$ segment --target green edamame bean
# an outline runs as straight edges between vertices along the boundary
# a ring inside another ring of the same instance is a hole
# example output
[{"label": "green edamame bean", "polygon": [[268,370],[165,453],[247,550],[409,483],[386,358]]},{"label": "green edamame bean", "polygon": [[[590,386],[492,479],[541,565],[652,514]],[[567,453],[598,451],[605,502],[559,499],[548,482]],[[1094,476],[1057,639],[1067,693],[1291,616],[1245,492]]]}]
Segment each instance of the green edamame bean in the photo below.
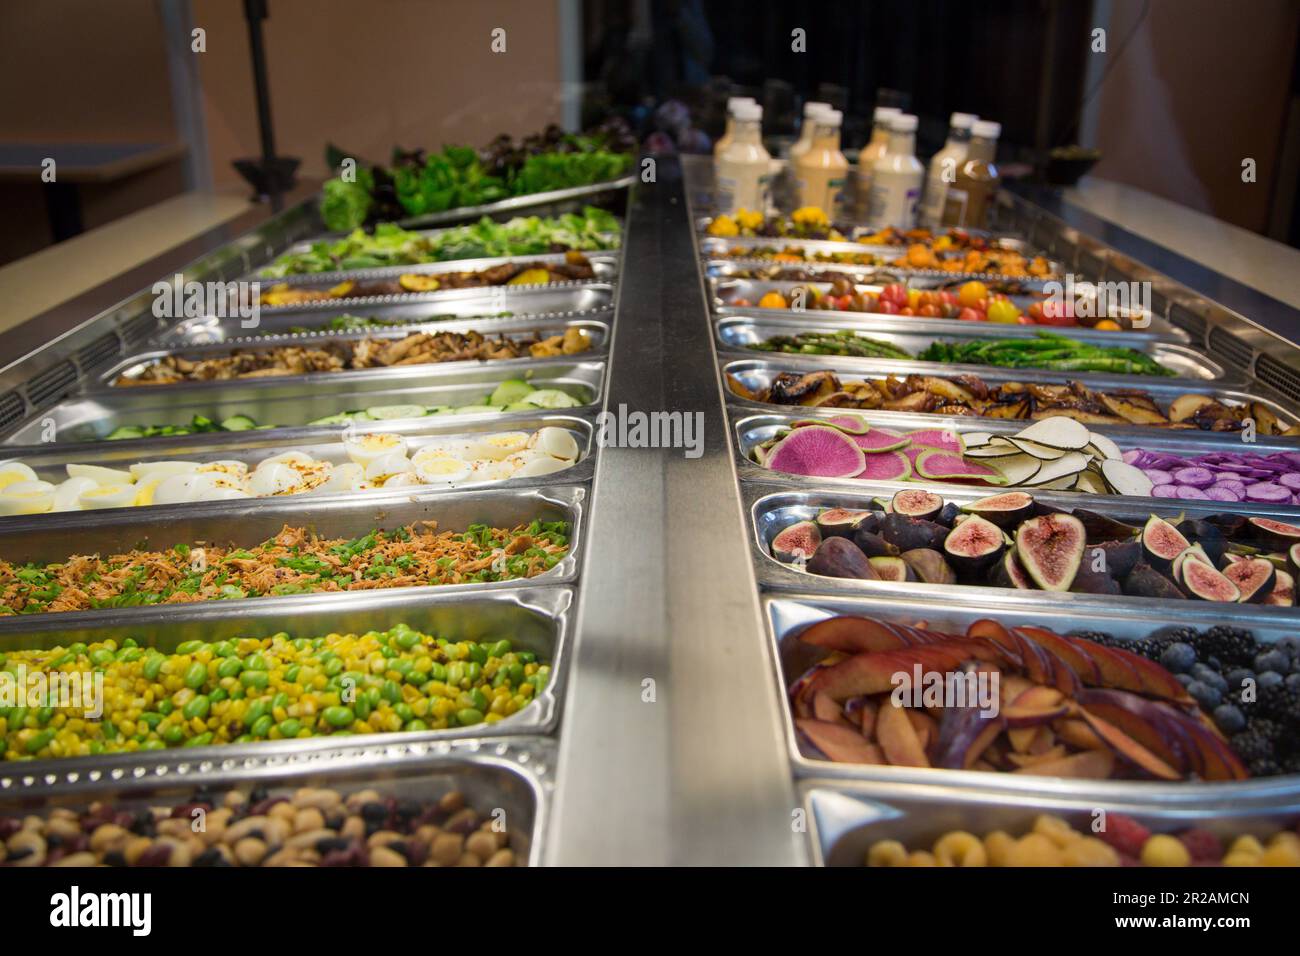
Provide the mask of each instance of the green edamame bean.
[{"label": "green edamame bean", "polygon": [[187,747],[197,747],[206,746],[212,743],[213,737],[213,733],[209,731],[198,735],[189,739],[184,745]]},{"label": "green edamame bean", "polygon": [[457,661],[447,666],[447,671],[446,682],[453,686],[459,686],[464,679],[466,674],[466,666],[463,662]]},{"label": "green edamame bean", "polygon": [[184,717],[188,720],[196,718],[206,718],[210,710],[210,699],[205,695],[199,694],[185,704],[182,712]]},{"label": "green edamame bean", "polygon": [[148,680],[153,681],[158,677],[162,665],[166,659],[164,655],[155,653],[146,659],[142,669],[143,676]]},{"label": "green edamame bean", "polygon": [[300,671],[300,665],[295,664],[288,668],[285,673],[285,678],[288,683],[297,683]]},{"label": "green edamame bean", "polygon": [[444,664],[437,662],[433,662],[429,672],[429,677],[435,680],[444,681],[447,679],[447,668]]},{"label": "green edamame bean", "polygon": [[226,657],[222,661],[217,670],[218,677],[223,679],[237,677],[243,669],[243,664],[237,657]]},{"label": "green edamame bean", "polygon": [[417,718],[410,721],[404,725],[403,730],[407,732],[414,732],[425,731],[428,729],[427,725],[424,721]]},{"label": "green edamame bean", "polygon": [[293,738],[297,736],[301,729],[301,721],[296,718],[289,718],[279,723],[278,727],[282,736],[286,738]]},{"label": "green edamame bean", "polygon": [[488,651],[484,645],[480,644],[470,644],[468,647],[468,660],[481,664],[486,663],[488,656]]},{"label": "green edamame bean", "polygon": [[404,724],[414,718],[414,712],[408,704],[402,702],[394,705],[393,709]]},{"label": "green edamame bean", "polygon": [[191,640],[180,643],[174,652],[179,655],[187,655],[192,654],[199,650],[204,646],[202,640]]},{"label": "green edamame bean", "polygon": [[489,706],[489,701],[483,693],[478,688],[471,690],[469,695],[473,703],[473,708],[486,713]]},{"label": "green edamame bean", "polygon": [[402,698],[400,687],[395,681],[389,680],[385,680],[381,689],[381,697],[391,703],[397,703],[401,702]]},{"label": "green edamame bean", "polygon": [[144,723],[151,729],[156,729],[158,725],[163,719],[163,715],[157,712],[143,712],[140,717],[140,721]]},{"label": "green edamame bean", "polygon": [[336,728],[343,728],[352,724],[355,719],[354,711],[348,707],[335,705],[324,709],[322,716],[329,725]]},{"label": "green edamame bean", "polygon": [[202,686],[207,678],[207,670],[205,665],[201,663],[195,662],[187,669],[184,679],[184,683],[186,687],[196,690]]},{"label": "green edamame bean", "polygon": [[90,660],[93,666],[103,667],[114,660],[114,652],[105,648],[98,648],[90,654]]},{"label": "green edamame bean", "polygon": [[250,671],[264,671],[268,669],[266,659],[260,654],[254,654],[247,659],[244,663],[244,669]]},{"label": "green edamame bean", "polygon": [[274,718],[269,714],[263,714],[254,722],[250,728],[250,732],[251,736],[257,739],[266,737],[269,733],[271,728],[274,724]]},{"label": "green edamame bean", "polygon": [[176,724],[172,724],[167,727],[161,735],[166,744],[174,746],[180,743],[184,738],[184,733],[182,727]]},{"label": "green edamame bean", "polygon": [[259,690],[265,689],[268,685],[269,681],[269,676],[265,671],[255,670],[246,670],[239,675],[240,684],[246,688],[255,688]]},{"label": "green edamame bean", "polygon": [[484,716],[482,712],[474,708],[463,708],[456,713],[456,718],[461,726],[469,726],[483,722]]},{"label": "green edamame bean", "polygon": [[483,670],[482,665],[477,662],[470,662],[466,667],[466,677],[471,685],[477,684],[481,679]]},{"label": "green edamame bean", "polygon": [[511,642],[505,638],[492,644],[489,652],[490,656],[500,658],[511,651]]},{"label": "green edamame bean", "polygon": [[35,754],[48,745],[53,739],[55,735],[55,730],[45,730],[35,735],[28,740],[26,744],[25,749],[28,754]]}]

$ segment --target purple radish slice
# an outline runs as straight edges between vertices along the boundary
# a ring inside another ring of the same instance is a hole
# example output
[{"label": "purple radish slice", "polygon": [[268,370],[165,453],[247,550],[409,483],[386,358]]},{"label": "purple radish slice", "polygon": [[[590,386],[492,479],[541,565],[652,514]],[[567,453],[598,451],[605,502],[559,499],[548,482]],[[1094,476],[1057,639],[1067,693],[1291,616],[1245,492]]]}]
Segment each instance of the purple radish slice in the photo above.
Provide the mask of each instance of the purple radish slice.
[{"label": "purple radish slice", "polygon": [[1178,491],[1178,487],[1174,485],[1158,485],[1153,488],[1151,493],[1153,497],[1173,498],[1177,497]]},{"label": "purple radish slice", "polygon": [[1290,503],[1293,499],[1292,493],[1288,489],[1273,483],[1261,482],[1246,488],[1246,500],[1262,503]]},{"label": "purple radish slice", "polygon": [[1199,467],[1184,467],[1173,472],[1173,476],[1179,485],[1189,486],[1200,489],[1208,487],[1215,482],[1215,474],[1207,469]]},{"label": "purple radish slice", "polygon": [[814,477],[853,477],[862,472],[866,464],[866,456],[848,435],[836,428],[818,425],[796,428],[770,450],[764,464],[772,470]]},{"label": "purple radish slice", "polygon": [[1185,500],[1208,500],[1210,497],[1207,492],[1199,488],[1188,485],[1183,485],[1177,487],[1176,497]]},{"label": "purple radish slice", "polygon": [[1217,484],[1205,490],[1204,494],[1210,499],[1219,501],[1230,502],[1238,502],[1242,500],[1243,494],[1238,492],[1232,488]]},{"label": "purple radish slice", "polygon": [[1278,480],[1279,484],[1290,489],[1293,493],[1300,492],[1300,473],[1294,472],[1282,474]]},{"label": "purple radish slice", "polygon": [[1121,459],[1128,463],[1138,465],[1138,459],[1142,457],[1147,453],[1142,450],[1136,449],[1124,452]]},{"label": "purple radish slice", "polygon": [[913,466],[907,455],[897,451],[866,454],[864,468],[855,477],[865,480],[888,481],[905,481],[913,475]]},{"label": "purple radish slice", "polygon": [[1277,456],[1287,461],[1295,468],[1300,469],[1300,453],[1292,452],[1281,452]]},{"label": "purple radish slice", "polygon": [[1144,473],[1151,479],[1154,485],[1175,484],[1173,476],[1169,472],[1153,468],[1143,469]]},{"label": "purple radish slice", "polygon": [[928,449],[916,460],[916,471],[921,477],[934,480],[982,480],[991,484],[1001,484],[1004,480],[1000,472],[977,462],[969,461],[961,456],[934,449]]},{"label": "purple radish slice", "polygon": [[905,435],[883,428],[873,427],[866,434],[852,435],[853,441],[867,453],[899,450],[908,446],[911,440]]},{"label": "purple radish slice", "polygon": [[792,423],[792,427],[803,427],[821,425],[829,425],[854,436],[866,434],[871,428],[861,417],[846,415],[838,415],[825,420],[817,419],[802,419]]},{"label": "purple radish slice", "polygon": [[961,455],[965,449],[965,444],[960,435],[950,429],[942,429],[932,428],[916,430],[906,433],[914,445],[920,445],[928,448],[942,450],[955,455]]},{"label": "purple radish slice", "polygon": [[1224,488],[1236,492],[1240,497],[1244,497],[1247,484],[1239,480],[1220,479],[1211,488]]}]

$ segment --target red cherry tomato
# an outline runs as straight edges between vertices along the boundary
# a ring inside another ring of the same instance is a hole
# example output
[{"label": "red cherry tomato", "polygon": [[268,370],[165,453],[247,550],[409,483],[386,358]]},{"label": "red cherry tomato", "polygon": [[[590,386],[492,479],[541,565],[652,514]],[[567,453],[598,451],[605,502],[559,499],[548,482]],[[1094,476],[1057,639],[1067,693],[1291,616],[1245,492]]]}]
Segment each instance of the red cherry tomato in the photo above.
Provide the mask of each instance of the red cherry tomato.
[{"label": "red cherry tomato", "polygon": [[880,297],[882,301],[888,300],[892,302],[900,309],[908,304],[908,295],[906,287],[901,284],[894,283],[885,286],[880,293]]},{"label": "red cherry tomato", "polygon": [[913,316],[917,313],[909,306],[900,309],[898,313],[899,315]]},{"label": "red cherry tomato", "polygon": [[984,321],[985,317],[983,313],[972,308],[963,308],[957,315],[958,320],[963,321]]},{"label": "red cherry tomato", "polygon": [[898,314],[899,310],[899,306],[893,301],[882,296],[879,301],[877,307],[877,311],[884,314]]},{"label": "red cherry tomato", "polygon": [[920,306],[918,314],[927,317],[938,317],[942,314],[938,305],[930,303]]}]

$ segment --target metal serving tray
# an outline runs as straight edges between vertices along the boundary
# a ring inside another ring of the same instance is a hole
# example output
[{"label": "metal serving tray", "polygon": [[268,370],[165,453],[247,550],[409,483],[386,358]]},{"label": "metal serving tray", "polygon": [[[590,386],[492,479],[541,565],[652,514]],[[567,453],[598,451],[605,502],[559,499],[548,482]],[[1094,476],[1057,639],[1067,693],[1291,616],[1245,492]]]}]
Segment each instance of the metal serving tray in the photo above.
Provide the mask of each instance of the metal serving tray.
[{"label": "metal serving tray", "polygon": [[[287,285],[293,287],[331,286],[346,280],[373,281],[396,278],[406,274],[437,275],[478,271],[511,264],[546,265],[566,263],[567,253],[544,253],[533,255],[521,255],[444,261],[407,265],[399,265],[313,273],[296,273],[277,278],[254,274],[248,278],[258,280],[264,288],[273,285]],[[453,292],[481,292],[491,288],[514,290],[544,288],[550,285],[569,285],[587,281],[612,282],[617,278],[619,251],[615,249],[581,253],[593,267],[593,279],[535,285],[505,285],[470,288],[449,288],[422,294],[445,294]]]},{"label": "metal serving tray", "polygon": [[929,849],[937,838],[952,830],[965,830],[981,837],[999,828],[1017,837],[1030,831],[1038,814],[1058,815],[1084,833],[1090,833],[1098,809],[1132,817],[1153,832],[1174,832],[1191,827],[1206,829],[1218,835],[1225,843],[1246,834],[1262,838],[1280,829],[1292,829],[1300,815],[1300,798],[1283,799],[1277,805],[1236,807],[1217,806],[1168,808],[1141,799],[1140,795],[1116,799],[1099,808],[1093,801],[1068,794],[1022,795],[1009,804],[1003,796],[944,786],[867,783],[843,784],[812,780],[800,787],[808,817],[812,864],[816,866],[863,867],[868,849],[879,840],[897,840],[909,849]]},{"label": "metal serving tray", "polygon": [[[1134,377],[1088,373],[1074,374],[1039,370],[950,365],[940,363],[858,358],[844,359],[842,368],[828,356],[822,357],[769,353],[773,358],[730,361],[721,366],[726,394],[730,402],[766,409],[795,410],[829,415],[860,413],[861,409],[786,405],[750,400],[733,391],[730,381],[732,377],[754,393],[769,389],[779,373],[789,371],[802,374],[829,370],[844,382],[921,375],[949,378],[963,374],[975,374],[990,387],[1008,383],[1029,383],[1063,385],[1074,380],[1099,391],[1139,388]],[[1204,394],[1224,403],[1241,404],[1257,401],[1268,407],[1283,424],[1290,425],[1300,420],[1276,399],[1255,393],[1269,391],[1256,382],[1245,387],[1251,389],[1223,388],[1199,379],[1172,379],[1149,377],[1139,386],[1167,410],[1169,403],[1185,393]],[[1190,438],[1197,436],[1218,446],[1238,433],[1109,424],[1098,428],[1117,428],[1135,436],[1176,434]],[[969,421],[1023,421],[1027,427],[1034,420],[969,417]],[[905,413],[874,409],[880,415],[913,414],[944,418],[930,413]],[[1277,435],[1274,440],[1289,440]]]},{"label": "metal serving tray", "polygon": [[[796,248],[804,250],[805,255],[832,257],[838,255],[875,256],[879,261],[877,266],[884,266],[903,274],[944,278],[1041,281],[1062,278],[1067,271],[1063,262],[1047,259],[1051,274],[1043,277],[1015,276],[994,272],[976,273],[914,268],[889,265],[890,261],[906,255],[906,246],[870,245],[851,242],[799,239],[780,237],[722,237],[700,236],[699,250],[702,257],[708,259],[732,259],[739,262],[771,262],[770,258],[758,255],[743,257],[734,257],[728,254],[735,249],[757,250],[763,248]],[[822,260],[808,260],[807,265],[820,264]],[[824,264],[835,264],[830,258]]]},{"label": "metal serving tray", "polygon": [[[41,445],[46,437],[58,444],[104,441],[117,427],[133,425],[189,425],[196,414],[218,422],[233,415],[245,415],[264,425],[339,431],[344,425],[308,426],[309,422],[346,411],[384,405],[469,406],[479,402],[506,379],[523,378],[538,388],[562,390],[583,404],[563,412],[583,414],[602,399],[605,363],[547,359],[534,361],[519,373],[511,376],[490,362],[476,368],[427,366],[412,366],[413,374],[394,381],[388,376],[344,373],[327,381],[334,387],[322,389],[323,381],[304,382],[302,377],[232,380],[217,394],[186,394],[181,401],[157,388],[107,388],[68,398],[16,425],[2,440],[0,445]],[[457,423],[485,419],[509,424],[519,415],[536,416],[542,409],[523,412],[485,412],[360,423],[356,427],[386,427],[389,422]],[[195,435],[113,440],[124,447],[153,449],[193,443]]]},{"label": "metal serving tray", "polygon": [[461,221],[525,210],[534,210],[532,214],[538,214],[534,207],[591,199],[609,192],[625,189],[638,181],[637,175],[632,173],[620,178],[587,185],[523,195],[480,205],[459,207],[435,213],[399,220],[398,225],[409,228]]},{"label": "metal serving tray", "polygon": [[[0,648],[6,652],[27,648],[53,649],[74,643],[133,638],[141,645],[168,652],[185,640],[199,639],[209,642],[247,637],[268,637],[282,631],[299,637],[384,630],[399,623],[452,640],[510,639],[515,646],[551,663],[551,679],[535,700],[515,714],[494,723],[462,728],[354,736],[347,741],[373,747],[399,747],[458,738],[491,738],[550,733],[558,724],[561,696],[567,675],[569,645],[573,639],[573,589],[562,587],[525,588],[454,595],[384,591],[354,592],[341,601],[325,601],[309,596],[251,603],[234,613],[219,602],[174,606],[163,620],[155,622],[106,624],[95,618],[75,625],[68,620],[41,621],[42,616],[21,619],[26,629],[7,628],[0,633]],[[247,758],[284,759],[303,752],[339,750],[339,738],[325,736],[240,744],[226,744],[27,761],[10,766],[0,761],[0,771],[37,779],[50,775],[56,779],[65,771],[98,772],[105,778],[120,770],[139,779],[182,760],[192,764],[236,768]]]},{"label": "metal serving tray", "polygon": [[[953,320],[931,320],[933,331],[918,329],[913,320],[865,316],[858,321],[830,318],[800,319],[756,317],[746,313],[733,315],[730,311],[719,314],[716,329],[719,347],[724,350],[741,351],[753,356],[753,347],[775,336],[790,336],[810,332],[828,333],[849,331],[880,341],[887,342],[917,356],[934,341],[957,342],[1036,338],[1034,328],[1027,326],[994,325],[986,328],[971,328],[986,323],[963,323]],[[1187,346],[1160,340],[1151,333],[1135,331],[1116,333],[1071,329],[1067,337],[1094,345],[1113,347],[1117,344],[1145,353],[1175,373],[1175,378],[1196,379],[1242,384],[1244,379],[1203,354]],[[804,355],[789,353],[793,357],[814,358],[835,363],[863,361],[857,357]],[[1169,381],[1160,377],[1123,375],[1115,377],[1128,382]],[[978,370],[985,371],[992,366],[968,365],[944,365],[949,369]],[[949,333],[936,328],[941,322],[950,322],[962,329]],[[1006,369],[1007,374],[1032,370]],[[780,356],[786,353],[762,352],[766,355]],[[1117,334],[1124,337],[1118,344],[1114,338]]]},{"label": "metal serving tray", "polygon": [[177,761],[174,765],[157,764],[132,773],[115,764],[110,770],[46,774],[40,778],[0,775],[0,814],[43,814],[58,806],[82,813],[95,801],[110,800],[124,810],[185,804],[200,786],[220,791],[265,788],[271,797],[289,796],[300,787],[328,787],[346,794],[371,789],[399,799],[431,801],[454,789],[464,794],[469,805],[484,814],[502,810],[518,864],[539,866],[553,793],[554,745],[544,738],[519,737],[507,739],[398,744],[387,746],[346,746],[289,754],[243,756],[240,760]]},{"label": "metal serving tray", "polygon": [[[786,474],[764,468],[752,459],[753,448],[795,421],[826,414],[747,415],[747,409],[731,409],[737,443],[738,469],[741,480],[763,480],[812,488],[874,489],[887,497],[904,488],[927,488],[946,495],[973,486],[932,481],[889,481],[867,482],[856,479],[820,478]],[[1297,451],[1293,438],[1261,439],[1248,445],[1230,433],[1222,444],[1209,443],[1199,436],[1177,430],[1144,430],[1100,427],[1094,431],[1112,438],[1122,451],[1140,447],[1149,451],[1194,456],[1242,447],[1255,455]],[[871,411],[852,412],[870,424],[908,431],[923,428],[939,428],[959,432],[982,431],[1011,436],[1033,423],[1017,421],[887,413],[878,416]],[[1165,508],[1172,499],[1149,497],[1098,495],[1058,491],[1076,506],[1091,508],[1097,502],[1121,501],[1133,508],[1156,510]],[[1221,513],[1255,512],[1272,508],[1268,513],[1296,516],[1296,505],[1268,506],[1245,502],[1215,502]],[[978,490],[985,496],[1001,490],[1035,491],[1029,487],[980,486]],[[1189,502],[1179,499],[1180,506]]]},{"label": "metal serving tray", "polygon": [[333,300],[290,306],[261,309],[256,327],[246,328],[241,318],[208,316],[188,319],[163,329],[151,341],[172,347],[223,342],[257,342],[272,335],[291,335],[300,338],[341,334],[328,324],[337,316],[357,313],[395,323],[387,327],[376,327],[373,332],[385,332],[401,327],[438,327],[449,321],[474,321],[491,323],[507,319],[519,322],[554,322],[569,318],[600,318],[612,321],[613,287],[607,283],[575,283],[525,287],[519,290],[504,291],[464,290],[478,294],[442,293],[412,294]]},{"label": "metal serving tray", "polygon": [[[1049,607],[1030,599],[1000,603],[964,600],[954,593],[901,604],[895,595],[876,594],[854,598],[795,595],[764,598],[764,603],[778,685],[785,689],[825,654],[799,641],[797,636],[811,623],[840,614],[868,616],[893,622],[922,623],[941,630],[962,631],[975,620],[992,617],[1009,626],[1038,625],[1064,634],[1084,627],[1134,639],[1146,636],[1164,626],[1194,626],[1205,628],[1225,623],[1225,616],[1198,602],[1186,602],[1194,606],[1143,618],[1124,608],[1097,607],[1084,622],[1070,607]],[[924,785],[935,789],[946,786],[973,792],[999,792],[1018,803],[1021,795],[1074,796],[1096,800],[1147,800],[1157,803],[1206,807],[1231,801],[1233,806],[1257,805],[1300,794],[1300,777],[1291,775],[1232,782],[1179,782],[1087,780],[977,771],[838,763],[819,757],[797,734],[787,695],[782,694],[785,735],[796,775]],[[1273,641],[1297,633],[1297,629],[1251,622],[1250,626],[1260,640]]]},{"label": "metal serving tray", "polygon": [[[706,278],[713,280],[790,281],[800,285],[800,280],[757,279],[740,274],[756,270],[771,271],[794,269],[817,275],[835,276],[844,275],[854,277],[856,284],[875,285],[898,282],[922,290],[940,290],[950,286],[955,287],[969,280],[960,275],[951,279],[935,274],[918,275],[915,270],[910,271],[885,265],[874,266],[827,262],[787,262],[764,258],[739,259],[735,258],[704,259],[702,264]],[[1009,284],[1014,283],[1025,289],[1025,294],[1043,292],[1047,279],[997,277],[997,282]],[[807,280],[831,282],[832,277],[824,280]]]},{"label": "metal serving tray", "polygon": [[[551,489],[488,490],[436,495],[404,494],[392,492],[347,496],[309,496],[303,502],[288,498],[188,505],[114,509],[90,523],[83,511],[9,519],[0,529],[0,557],[15,565],[63,562],[75,555],[113,555],[136,549],[168,550],[178,544],[253,547],[275,536],[284,526],[303,527],[324,538],[358,538],[376,529],[389,530],[422,522],[435,522],[437,530],[464,531],[473,523],[509,529],[537,519],[570,523],[569,552],[556,566],[538,577],[495,582],[374,589],[430,595],[572,583],[578,577],[585,531],[582,517],[588,494],[584,487],[562,486]],[[73,629],[81,624],[165,622],[180,605],[170,604],[0,617],[0,633],[29,628],[33,621],[50,619]],[[286,601],[286,596],[265,596],[218,602],[232,615],[253,606]],[[362,591],[320,591],[311,593],[325,606]],[[239,507],[213,507],[209,504],[233,504]]]},{"label": "metal serving tray", "polygon": [[[814,286],[824,293],[830,289],[830,282],[805,282],[710,277],[708,281],[714,311],[734,314],[738,311],[751,312],[786,320],[815,321],[826,315],[854,318],[860,317],[868,324],[878,316],[891,323],[898,323],[901,318],[881,312],[858,312],[811,308],[799,309],[762,308],[758,304],[765,294],[774,291],[788,297],[795,288]],[[1124,345],[1135,331],[1141,331],[1149,340],[1187,342],[1189,335],[1166,320],[1138,310],[1129,310],[1126,315],[1144,317],[1147,324],[1141,328],[1118,331],[1095,330],[1082,327],[1015,326],[1019,328],[1038,329],[1068,335],[1077,330],[1101,337],[1100,341],[1113,345]],[[962,334],[970,330],[972,323],[959,320],[919,316],[905,316],[903,320],[917,325],[923,330],[934,330],[938,333]],[[857,291],[879,293],[884,285],[873,281],[857,283]],[[1029,296],[1013,295],[1010,300],[1025,308],[1034,300]],[[731,305],[738,297],[752,303],[744,306]],[[1006,329],[1006,324],[992,323],[995,329]]]},{"label": "metal serving tray", "polygon": [[[317,459],[338,463],[347,461],[343,433],[316,428],[198,434],[170,440],[163,448],[156,447],[150,440],[97,443],[89,446],[61,445],[13,446],[5,460],[22,460],[42,479],[58,483],[66,478],[66,464],[74,463],[123,468],[134,462],[154,460],[182,460],[203,462],[240,460],[253,465],[269,457],[293,450],[304,452]],[[518,417],[504,423],[478,417],[473,422],[451,418],[439,423],[440,416],[358,427],[355,434],[382,432],[404,435],[411,452],[441,439],[510,431],[532,431],[548,426],[564,428],[574,436],[579,448],[579,460],[569,468],[536,478],[515,478],[459,488],[518,488],[580,483],[592,478],[594,429],[591,419],[559,413],[540,413],[532,417]],[[226,514],[275,501],[296,502],[298,509],[307,509],[309,500],[328,501],[338,498],[390,495],[398,489],[376,489],[368,492],[316,493],[197,503],[192,507],[217,510]],[[118,514],[161,515],[161,509],[186,506],[150,506],[0,518],[0,533],[14,522],[46,522],[63,516],[82,527]],[[398,495],[435,496],[451,490],[429,485],[403,487]]]},{"label": "metal serving tray", "polygon": [[[369,338],[378,340],[401,339],[416,331],[439,332],[479,332],[487,336],[501,335],[514,340],[535,336],[541,338],[562,334],[569,328],[578,328],[591,338],[592,346],[588,351],[564,358],[575,360],[602,357],[609,341],[609,327],[605,322],[592,319],[559,320],[555,317],[542,316],[537,319],[502,319],[462,320],[433,323],[422,328],[385,329],[351,333],[311,334],[264,336],[242,342],[229,342],[140,352],[118,362],[97,377],[97,385],[115,388],[125,387],[162,389],[227,388],[246,379],[226,379],[163,385],[121,386],[115,383],[119,377],[137,378],[146,366],[155,364],[165,357],[175,355],[196,361],[229,355],[236,347],[244,351],[285,346],[319,347],[331,341],[354,342]],[[299,376],[259,376],[264,380],[270,378],[305,378],[317,383],[334,380],[346,372],[330,372]],[[533,363],[538,359],[525,357],[516,359],[492,360],[495,367],[508,368]],[[484,364],[483,359],[427,364],[433,366],[466,368]],[[353,370],[355,374],[389,371],[391,367]]]},{"label": "metal serving tray", "polygon": [[[742,487],[742,499],[750,517],[751,549],[757,579],[762,587],[850,596],[871,593],[891,594],[904,603],[948,596],[975,604],[1010,602],[1032,608],[1075,608],[1079,619],[1088,619],[1095,607],[1117,608],[1139,619],[1166,619],[1171,608],[1182,609],[1190,605],[1200,613],[1252,627],[1269,625],[1288,626],[1300,636],[1300,607],[1210,603],[1200,601],[1040,591],[963,584],[948,586],[914,582],[872,581],[821,576],[782,562],[771,555],[770,545],[778,532],[796,521],[812,519],[831,506],[874,511],[871,491],[852,494],[822,491],[801,492],[777,490],[749,483]],[[1180,501],[1149,510],[1130,503],[1153,500],[1099,496],[1085,504],[1078,501],[1079,495],[1032,493],[1036,502],[1064,509],[1082,507],[1140,527],[1153,512],[1169,519],[1180,514],[1189,519],[1227,513],[1217,502]],[[958,486],[943,492],[943,499],[961,505],[987,497],[989,491]],[[1291,507],[1261,506],[1251,514],[1294,521],[1297,511]],[[1235,513],[1245,512],[1245,504],[1238,505]]]}]

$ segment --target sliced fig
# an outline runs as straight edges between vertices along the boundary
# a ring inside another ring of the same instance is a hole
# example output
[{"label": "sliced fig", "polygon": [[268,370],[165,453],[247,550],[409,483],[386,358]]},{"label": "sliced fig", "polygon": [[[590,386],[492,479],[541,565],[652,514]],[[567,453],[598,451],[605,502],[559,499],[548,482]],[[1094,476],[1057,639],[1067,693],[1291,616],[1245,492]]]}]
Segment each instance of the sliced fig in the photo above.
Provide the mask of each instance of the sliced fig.
[{"label": "sliced fig", "polygon": [[945,503],[941,497],[929,491],[908,489],[897,492],[891,502],[891,513],[923,520],[933,521],[943,509]]},{"label": "sliced fig", "polygon": [[1184,560],[1181,569],[1180,582],[1183,590],[1191,597],[1208,601],[1227,603],[1236,602],[1240,599],[1240,592],[1236,584],[1211,565],[1199,560]]},{"label": "sliced fig", "polygon": [[830,508],[817,515],[815,521],[823,536],[849,536],[868,519],[876,513],[869,511],[852,510],[841,508]]},{"label": "sliced fig", "polygon": [[1167,599],[1182,599],[1186,597],[1171,579],[1144,562],[1139,562],[1122,581],[1123,592],[1127,595],[1141,597]]},{"label": "sliced fig", "polygon": [[921,549],[939,550],[949,532],[948,528],[934,522],[891,513],[881,518],[879,534],[882,538],[902,551]]},{"label": "sliced fig", "polygon": [[1034,590],[1034,585],[1020,564],[1015,547],[1011,547],[1006,550],[1001,558],[994,566],[989,582],[995,586],[1027,590]]},{"label": "sliced fig", "polygon": [[1144,526],[1141,538],[1144,554],[1148,563],[1158,569],[1170,567],[1174,559],[1191,545],[1186,537],[1171,524],[1158,516],[1152,515]]},{"label": "sliced fig", "polygon": [[956,583],[956,575],[941,553],[931,549],[917,549],[903,552],[900,556],[912,569],[918,578],[924,583],[950,585]]},{"label": "sliced fig", "polygon": [[875,580],[879,577],[866,556],[852,541],[841,537],[832,537],[824,540],[806,565],[806,570],[817,575],[854,579]]},{"label": "sliced fig", "polygon": [[1272,592],[1264,599],[1263,603],[1270,606],[1291,607],[1295,605],[1295,579],[1290,573],[1277,569],[1275,582]]},{"label": "sliced fig", "polygon": [[1034,498],[1024,491],[1010,491],[983,498],[963,506],[961,510],[966,513],[977,515],[1003,528],[1010,527],[1029,517],[1034,507]]},{"label": "sliced fig", "polygon": [[1278,572],[1272,562],[1263,558],[1253,558],[1231,564],[1221,573],[1239,589],[1239,601],[1243,603],[1263,603],[1273,592]]},{"label": "sliced fig", "polygon": [[1193,544],[1171,562],[1170,577],[1176,581],[1181,580],[1182,567],[1187,560],[1199,561],[1213,565],[1204,551],[1199,545]]},{"label": "sliced fig", "polygon": [[947,534],[943,542],[943,550],[951,566],[962,574],[973,575],[990,566],[1001,554],[1006,546],[1003,531],[995,524],[977,515],[972,515]]},{"label": "sliced fig", "polygon": [[1289,524],[1268,518],[1258,517],[1250,517],[1247,521],[1256,537],[1271,544],[1288,548],[1292,545],[1300,542],[1300,526]]},{"label": "sliced fig", "polygon": [[909,565],[899,557],[888,556],[870,557],[869,561],[881,580],[897,582],[916,581],[916,576]]},{"label": "sliced fig", "polygon": [[1030,578],[1040,588],[1051,591],[1068,591],[1082,563],[1086,546],[1086,532],[1080,520],[1072,515],[1052,514],[1037,517],[1022,523],[1016,531],[1016,544],[1019,560]]},{"label": "sliced fig", "polygon": [[814,555],[822,541],[821,531],[813,521],[800,521],[792,524],[781,530],[773,539],[771,545],[772,554],[777,560],[787,563],[806,561]]}]

